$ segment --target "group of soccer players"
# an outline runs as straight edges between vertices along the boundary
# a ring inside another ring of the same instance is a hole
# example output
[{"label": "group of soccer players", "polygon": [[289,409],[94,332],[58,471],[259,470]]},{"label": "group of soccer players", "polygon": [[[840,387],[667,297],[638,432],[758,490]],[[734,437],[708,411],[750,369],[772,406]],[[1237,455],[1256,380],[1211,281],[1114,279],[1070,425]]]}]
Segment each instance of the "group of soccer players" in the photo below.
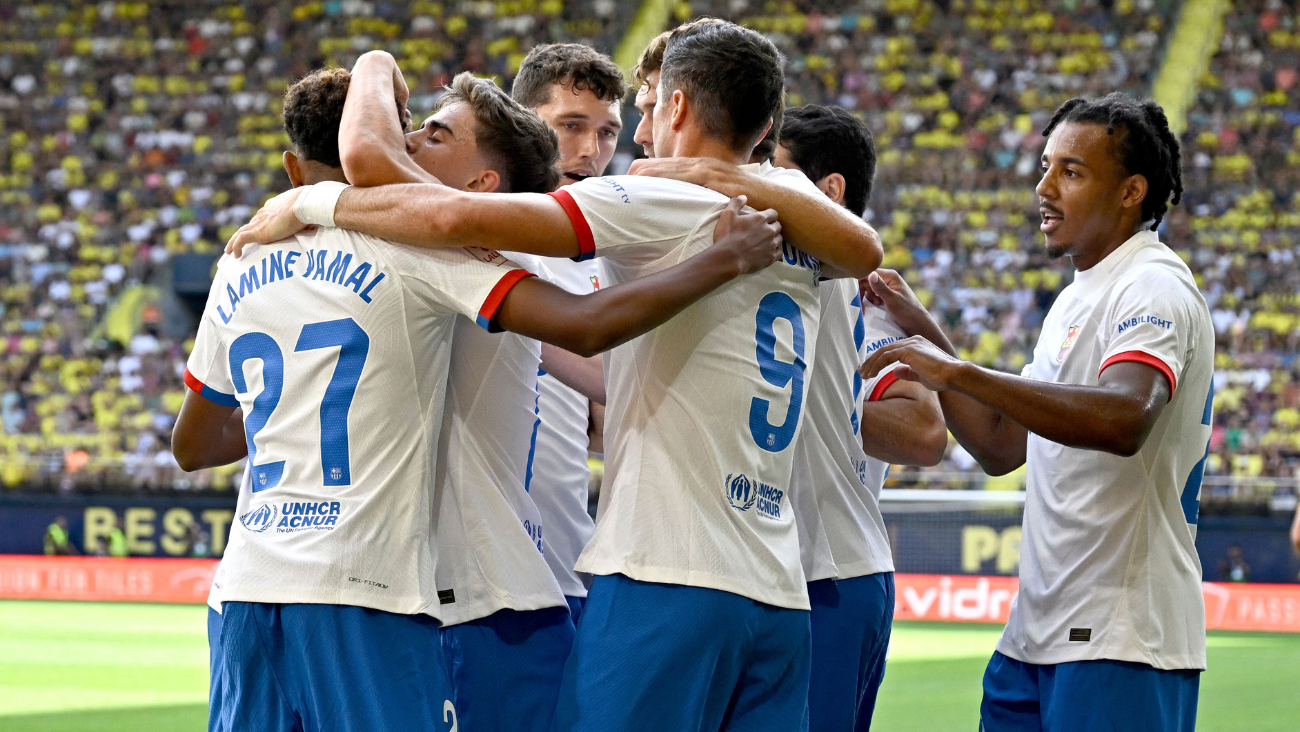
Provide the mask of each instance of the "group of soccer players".
[{"label": "group of soccer players", "polygon": [[[421,126],[410,130],[403,77],[387,53],[366,53],[351,70],[315,71],[285,95],[286,168],[294,188],[269,202],[233,239],[218,267],[185,377],[189,389],[172,444],[186,470],[248,459],[232,536],[210,594],[211,730],[867,730],[884,669],[894,605],[893,562],[877,499],[890,463],[933,465],[943,456],[949,430],[992,473],[1029,465],[1021,593],[986,678],[981,722],[987,730],[1192,729],[1204,644],[1194,506],[1209,424],[1209,316],[1185,266],[1151,232],[1181,188],[1177,146],[1158,107],[1117,96],[1067,103],[1049,125],[1040,195],[1049,254],[1071,257],[1079,273],[1054,306],[1024,378],[965,364],[898,274],[882,269],[879,236],[862,220],[876,159],[870,130],[845,109],[815,106],[783,110],[783,58],[765,37],[730,23],[704,19],[659,36],[637,66],[638,141],[648,155],[626,176],[602,177],[620,131],[624,78],[608,58],[576,43],[538,47],[524,61],[509,98],[489,81],[458,75]],[[585,509],[590,404],[605,404],[605,476],[594,526]]]}]

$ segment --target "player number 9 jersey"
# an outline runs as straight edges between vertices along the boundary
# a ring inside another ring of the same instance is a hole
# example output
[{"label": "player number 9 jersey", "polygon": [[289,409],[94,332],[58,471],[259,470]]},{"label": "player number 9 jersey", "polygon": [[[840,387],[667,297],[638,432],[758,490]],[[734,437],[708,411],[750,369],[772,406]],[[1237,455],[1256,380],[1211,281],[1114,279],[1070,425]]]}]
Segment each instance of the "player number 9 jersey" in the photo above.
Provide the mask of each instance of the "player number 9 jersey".
[{"label": "player number 9 jersey", "polygon": [[[613,350],[607,357],[606,466],[595,533],[576,568],[597,574],[621,573],[638,580],[699,586],[731,592],[780,607],[809,608],[788,492],[796,437],[802,423],[807,379],[813,364],[820,307],[817,284],[821,264],[792,245],[786,245],[783,259],[761,272],[740,277],[695,303],[661,327]],[[641,177],[593,178],[553,193],[568,210],[584,250],[602,257],[612,285],[665,269],[712,245],[714,227],[728,199],[712,191],[680,182]],[[802,174],[765,167],[761,171],[822,195]]]}]

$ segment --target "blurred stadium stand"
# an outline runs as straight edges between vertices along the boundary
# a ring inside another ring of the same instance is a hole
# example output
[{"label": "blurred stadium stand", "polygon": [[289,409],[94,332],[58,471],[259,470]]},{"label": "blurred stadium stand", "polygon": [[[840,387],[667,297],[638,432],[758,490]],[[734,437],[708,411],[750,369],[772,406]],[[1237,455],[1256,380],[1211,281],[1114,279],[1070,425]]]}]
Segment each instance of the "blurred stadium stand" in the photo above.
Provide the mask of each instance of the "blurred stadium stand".
[{"label": "blurred stadium stand", "polygon": [[[428,109],[440,85],[461,68],[492,76],[507,86],[525,52],[537,42],[579,40],[613,52],[638,6],[609,0],[409,3],[350,1],[223,4],[208,2],[0,3],[0,422],[0,486],[12,491],[229,490],[239,478],[239,466],[187,475],[176,469],[168,448],[170,426],[184,394],[180,375],[210,269],[224,239],[287,180],[281,171],[280,93],[291,80],[322,64],[349,66],[359,53],[378,46],[394,52],[408,75],[415,115]],[[877,136],[881,165],[868,217],[885,236],[887,265],[902,271],[970,359],[1017,371],[1030,353],[1045,311],[1071,275],[1043,255],[1034,195],[1042,128],[1060,101],[1117,90],[1150,94],[1181,6],[1173,0],[869,0],[859,2],[700,0],[671,5],[671,23],[707,14],[730,18],[769,35],[788,56],[789,104],[834,103],[861,112]],[[1236,3],[1188,115],[1183,154],[1189,192],[1162,228],[1162,236],[1190,262],[1210,302],[1218,335],[1216,416],[1204,505],[1282,506],[1294,495],[1300,460],[1300,271],[1294,261],[1300,234],[1300,72],[1296,7],[1273,0]],[[892,471],[892,487],[1017,488],[1018,478],[985,480],[967,454],[955,445],[937,472]],[[616,171],[639,152],[626,134]]]},{"label": "blurred stadium stand", "polygon": [[240,465],[188,475],[177,470],[168,446],[171,424],[184,395],[180,374],[221,244],[266,198],[288,186],[279,158],[287,143],[279,116],[282,92],[290,81],[323,64],[350,66],[360,53],[376,47],[391,51],[408,74],[415,114],[427,111],[440,87],[463,68],[509,83],[527,50],[541,41],[581,41],[609,51],[637,6],[612,0],[519,0],[512,2],[372,2],[349,0],[303,3],[123,2],[0,2],[0,216],[0,484],[9,490],[230,489],[237,482]]}]

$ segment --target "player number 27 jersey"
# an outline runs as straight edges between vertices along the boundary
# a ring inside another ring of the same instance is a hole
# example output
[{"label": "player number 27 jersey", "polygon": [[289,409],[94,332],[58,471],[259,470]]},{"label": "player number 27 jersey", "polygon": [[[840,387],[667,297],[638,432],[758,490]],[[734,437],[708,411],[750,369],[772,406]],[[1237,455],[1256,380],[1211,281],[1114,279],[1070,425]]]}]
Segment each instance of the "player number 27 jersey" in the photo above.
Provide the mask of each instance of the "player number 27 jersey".
[{"label": "player number 27 jersey", "polygon": [[432,499],[438,437],[442,422],[453,318],[460,312],[488,325],[502,297],[527,273],[498,256],[496,265],[463,249],[419,252],[341,229],[325,228],[220,260],[185,378],[189,387],[215,403],[242,407],[248,457],[230,542],[213,584],[216,600],[348,604],[401,613],[436,612]]}]

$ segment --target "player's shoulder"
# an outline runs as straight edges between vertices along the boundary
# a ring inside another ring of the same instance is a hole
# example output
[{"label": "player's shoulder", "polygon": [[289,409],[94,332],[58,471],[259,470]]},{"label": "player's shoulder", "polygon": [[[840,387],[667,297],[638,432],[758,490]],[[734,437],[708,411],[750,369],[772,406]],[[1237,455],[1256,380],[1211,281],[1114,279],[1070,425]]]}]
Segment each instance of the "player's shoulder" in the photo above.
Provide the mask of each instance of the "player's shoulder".
[{"label": "player's shoulder", "polygon": [[726,202],[726,197],[712,190],[686,182],[651,176],[622,175],[591,177],[560,189],[587,200],[598,200],[634,206],[649,205],[669,206],[681,202]]},{"label": "player's shoulder", "polygon": [[781,185],[813,195],[824,195],[814,182],[810,180],[802,170],[774,166],[769,162],[765,161],[761,163],[756,163],[740,166],[742,169]]},{"label": "player's shoulder", "polygon": [[1116,296],[1128,299],[1159,301],[1166,300],[1196,302],[1203,301],[1190,268],[1175,252],[1162,243],[1157,241],[1139,249],[1116,276],[1113,291]]}]

